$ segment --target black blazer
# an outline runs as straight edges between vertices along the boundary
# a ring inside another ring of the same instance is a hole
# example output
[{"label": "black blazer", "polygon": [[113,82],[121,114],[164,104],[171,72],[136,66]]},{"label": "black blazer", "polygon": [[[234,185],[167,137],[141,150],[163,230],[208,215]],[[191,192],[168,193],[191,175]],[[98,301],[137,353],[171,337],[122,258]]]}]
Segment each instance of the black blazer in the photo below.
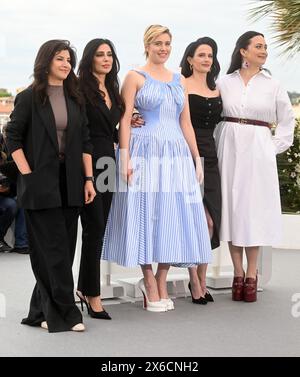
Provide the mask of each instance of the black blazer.
[{"label": "black blazer", "polygon": [[93,146],[93,162],[94,168],[99,157],[107,156],[115,158],[114,146],[114,142],[118,143],[118,131],[116,127],[120,120],[121,116],[121,111],[113,94],[114,93],[110,93],[110,97],[112,102],[112,107],[109,109],[100,94],[97,106],[92,105],[88,102],[86,105],[86,113],[88,120],[88,125],[90,137],[90,140]]},{"label": "black blazer", "polygon": [[[54,114],[49,99],[43,104],[34,94],[32,88],[28,88],[16,96],[15,105],[6,129],[6,140],[8,148],[11,154],[18,149],[22,148],[33,173],[23,175],[19,174],[17,185],[17,195],[19,203],[23,208],[35,210],[41,209],[61,207],[61,200],[59,182],[59,151]],[[68,116],[65,155],[68,202],[68,206],[82,206],[84,202],[84,196],[83,189],[84,185],[83,176],[82,153],[92,154],[92,147],[90,143],[85,113],[75,101],[65,94]]]}]

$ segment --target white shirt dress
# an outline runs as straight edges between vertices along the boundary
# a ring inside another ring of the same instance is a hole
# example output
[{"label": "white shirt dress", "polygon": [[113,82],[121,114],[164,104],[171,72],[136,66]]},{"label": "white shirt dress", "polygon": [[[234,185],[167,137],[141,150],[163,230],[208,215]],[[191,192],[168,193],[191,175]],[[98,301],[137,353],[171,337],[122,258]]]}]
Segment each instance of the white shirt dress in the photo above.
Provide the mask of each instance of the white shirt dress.
[{"label": "white shirt dress", "polygon": [[222,199],[222,215],[220,235],[220,241],[231,241],[233,245],[245,247],[256,246],[275,246],[280,244],[282,233],[280,194],[276,158],[276,154],[283,152],[292,145],[295,122],[293,110],[287,92],[282,89],[278,81],[273,78],[264,69],[255,75],[246,86],[238,70],[219,79],[218,85],[223,101],[223,116],[256,120],[277,124],[274,137],[268,127],[228,122],[222,122],[217,126],[215,134],[221,179]]}]

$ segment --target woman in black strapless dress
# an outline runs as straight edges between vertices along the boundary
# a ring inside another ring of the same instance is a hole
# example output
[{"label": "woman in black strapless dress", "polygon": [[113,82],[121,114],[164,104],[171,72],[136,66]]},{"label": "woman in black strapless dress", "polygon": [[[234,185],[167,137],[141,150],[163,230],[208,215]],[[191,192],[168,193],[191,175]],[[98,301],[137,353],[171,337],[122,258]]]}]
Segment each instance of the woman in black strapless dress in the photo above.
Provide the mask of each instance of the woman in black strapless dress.
[{"label": "woman in black strapless dress", "polygon": [[[203,199],[211,241],[211,246],[213,250],[220,245],[219,236],[221,217],[221,197],[220,176],[218,166],[218,161],[213,133],[216,125],[220,120],[222,109],[222,100],[220,94],[216,88],[216,81],[220,68],[217,58],[217,46],[214,40],[207,37],[199,39],[188,46],[181,62],[182,74],[186,77],[189,99],[190,113],[200,154],[204,159],[204,195]],[[194,303],[203,304],[213,300],[206,287],[206,277],[207,263],[196,267],[189,268],[190,278],[190,282],[189,286]]]},{"label": "woman in black strapless dress", "polygon": [[219,121],[222,110],[222,101],[220,96],[214,97],[203,97],[193,93],[189,95],[190,114],[196,137],[198,147],[200,154],[204,159],[204,196],[203,200],[208,218],[208,224],[211,237],[211,246],[213,250],[220,245],[219,238],[219,232],[221,216],[221,200],[220,177],[218,166],[218,161],[213,133],[216,125]]}]

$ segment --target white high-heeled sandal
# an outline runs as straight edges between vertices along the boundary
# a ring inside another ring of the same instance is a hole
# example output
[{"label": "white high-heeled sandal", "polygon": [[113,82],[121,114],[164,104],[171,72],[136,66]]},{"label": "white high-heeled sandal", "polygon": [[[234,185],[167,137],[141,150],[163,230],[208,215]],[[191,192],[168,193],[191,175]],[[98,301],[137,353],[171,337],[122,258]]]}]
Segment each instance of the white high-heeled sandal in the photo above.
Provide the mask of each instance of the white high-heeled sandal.
[{"label": "white high-heeled sandal", "polygon": [[143,303],[143,308],[148,311],[155,312],[165,312],[169,309],[167,309],[167,305],[160,300],[161,301],[149,301],[148,297],[147,296],[145,287],[144,283],[144,279],[141,279],[138,284],[138,286],[142,292],[144,298]]},{"label": "white high-heeled sandal", "polygon": [[169,298],[165,299],[161,299],[160,301],[167,306],[167,307],[168,312],[169,310],[173,310],[175,309],[174,302]]}]

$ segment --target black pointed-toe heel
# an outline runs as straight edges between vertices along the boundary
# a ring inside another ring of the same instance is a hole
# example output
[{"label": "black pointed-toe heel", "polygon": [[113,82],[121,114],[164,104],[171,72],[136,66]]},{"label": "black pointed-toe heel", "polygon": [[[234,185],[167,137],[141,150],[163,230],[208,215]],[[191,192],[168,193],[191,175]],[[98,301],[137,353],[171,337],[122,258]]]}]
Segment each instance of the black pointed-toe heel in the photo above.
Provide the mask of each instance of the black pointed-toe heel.
[{"label": "black pointed-toe heel", "polygon": [[206,291],[205,296],[204,296],[207,302],[214,302],[214,300],[212,296],[209,291]]},{"label": "black pointed-toe heel", "polygon": [[110,320],[112,319],[108,313],[104,310],[103,310],[99,312],[94,311],[91,306],[88,302],[85,296],[83,296],[78,292],[76,292],[76,296],[80,299],[81,309],[83,311],[84,311],[84,307],[83,304],[85,304],[87,309],[88,314],[93,318],[99,319],[103,319]]},{"label": "black pointed-toe heel", "polygon": [[94,311],[89,303],[88,304],[88,313],[92,318],[101,319],[110,320],[112,319],[108,313],[104,310],[103,310],[99,312]]},{"label": "black pointed-toe heel", "polygon": [[200,299],[195,299],[193,296],[191,288],[191,285],[189,281],[188,287],[190,291],[192,300],[192,303],[196,304],[205,305],[207,304],[207,302],[206,298],[202,297],[198,298]]}]

